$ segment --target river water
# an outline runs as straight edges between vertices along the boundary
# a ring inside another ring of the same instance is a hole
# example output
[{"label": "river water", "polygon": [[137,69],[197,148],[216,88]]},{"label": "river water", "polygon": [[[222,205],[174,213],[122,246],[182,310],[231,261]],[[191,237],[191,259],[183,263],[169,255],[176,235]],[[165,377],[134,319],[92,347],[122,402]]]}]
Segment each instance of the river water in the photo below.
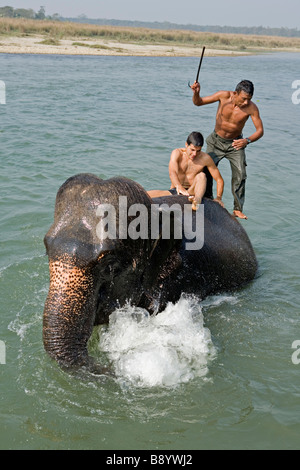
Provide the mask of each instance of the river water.
[{"label": "river water", "polygon": [[[183,145],[188,134],[194,130],[201,130],[205,137],[213,130],[216,106],[194,107],[187,82],[194,79],[198,63],[196,58],[163,58],[8,55],[1,54],[0,78],[6,85],[6,104],[0,104],[1,205],[0,316],[0,374],[1,380],[0,449],[166,449],[299,449],[300,420],[299,307],[300,302],[299,215],[299,118],[300,108],[293,82],[300,79],[299,54],[281,54],[245,57],[204,58],[201,72],[202,96],[220,89],[231,89],[242,79],[251,79],[255,85],[254,101],[259,107],[265,128],[265,137],[247,148],[248,173],[245,212],[250,219],[241,222],[251,239],[260,265],[258,279],[242,289],[202,300],[184,296],[155,318],[129,305],[113,314],[109,325],[94,330],[90,346],[91,353],[103,362],[111,362],[116,372],[116,379],[88,375],[74,376],[63,371],[45,354],[42,343],[42,314],[49,283],[48,264],[42,239],[52,223],[55,198],[59,186],[71,175],[87,171],[103,178],[121,175],[134,179],[148,189],[169,187],[168,164],[171,149]],[[232,211],[229,163],[225,161],[219,165],[225,181],[225,205]],[[245,129],[246,137],[254,131],[250,120]]]}]

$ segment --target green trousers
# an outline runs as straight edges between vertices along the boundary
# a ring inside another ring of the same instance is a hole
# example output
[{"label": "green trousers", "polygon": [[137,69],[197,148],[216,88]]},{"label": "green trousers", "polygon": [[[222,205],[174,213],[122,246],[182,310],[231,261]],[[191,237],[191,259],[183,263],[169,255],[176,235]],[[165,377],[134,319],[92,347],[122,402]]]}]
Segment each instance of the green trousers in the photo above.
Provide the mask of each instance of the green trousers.
[{"label": "green trousers", "polygon": [[[246,157],[244,149],[236,150],[232,147],[233,139],[225,139],[221,137],[215,131],[210,135],[206,139],[207,146],[206,151],[212,158],[216,166],[225,156],[229,161],[231,166],[232,176],[232,192],[234,199],[234,210],[242,211],[245,200],[245,185],[247,176],[246,171]],[[212,178],[208,179],[208,180],[206,197],[212,197]],[[240,135],[237,139],[242,138]]]}]

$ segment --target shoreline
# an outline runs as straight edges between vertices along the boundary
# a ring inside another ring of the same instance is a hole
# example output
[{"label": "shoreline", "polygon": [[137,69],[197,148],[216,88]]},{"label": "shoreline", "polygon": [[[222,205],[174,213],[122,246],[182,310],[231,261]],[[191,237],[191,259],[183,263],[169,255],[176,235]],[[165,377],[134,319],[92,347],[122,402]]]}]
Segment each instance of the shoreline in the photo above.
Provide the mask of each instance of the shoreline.
[{"label": "shoreline", "polygon": [[[202,46],[175,45],[145,44],[124,43],[100,39],[94,40],[86,38],[61,39],[55,44],[51,44],[49,39],[42,35],[33,35],[35,36],[20,37],[14,36],[4,37],[0,38],[0,53],[15,54],[48,54],[71,55],[115,56],[138,56],[149,57],[154,56],[161,57],[168,56],[189,57],[198,56]],[[206,56],[227,56],[250,55],[250,52],[242,52],[230,50],[226,50],[206,48]]]},{"label": "shoreline", "polygon": [[[198,57],[201,51],[202,45],[150,44],[127,43],[101,39],[81,38],[61,39],[53,41],[44,35],[31,35],[22,37],[14,36],[4,36],[0,37],[0,53],[11,54],[44,54],[67,55],[119,56],[165,57]],[[299,52],[298,48],[281,48],[254,50],[256,51],[242,51],[230,49],[215,49],[207,47],[205,53],[206,57],[229,56],[245,56],[263,53],[282,52]]]}]

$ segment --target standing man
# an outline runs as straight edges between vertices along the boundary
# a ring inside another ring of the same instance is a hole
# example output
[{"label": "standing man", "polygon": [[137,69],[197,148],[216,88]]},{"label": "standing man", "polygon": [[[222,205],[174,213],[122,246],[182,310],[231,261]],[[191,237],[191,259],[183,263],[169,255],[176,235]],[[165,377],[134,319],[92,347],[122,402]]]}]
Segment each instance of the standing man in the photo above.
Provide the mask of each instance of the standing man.
[{"label": "standing man", "polygon": [[[264,132],[263,125],[257,106],[251,101],[254,91],[254,87],[252,82],[247,80],[242,80],[236,87],[235,91],[219,91],[210,96],[204,97],[200,97],[200,85],[197,81],[191,86],[193,93],[193,103],[198,106],[219,102],[216,118],[215,131],[206,139],[207,145],[206,152],[212,157],[216,165],[225,157],[230,161],[232,173],[232,192],[234,199],[234,208],[233,213],[237,218],[248,219],[243,212],[243,208],[245,197],[246,167],[246,159],[245,150],[246,146],[262,137]],[[256,130],[253,134],[246,138],[243,138],[242,131],[250,115]],[[207,195],[211,197],[212,187],[212,179],[208,176],[211,180],[207,182],[208,191]]]}]

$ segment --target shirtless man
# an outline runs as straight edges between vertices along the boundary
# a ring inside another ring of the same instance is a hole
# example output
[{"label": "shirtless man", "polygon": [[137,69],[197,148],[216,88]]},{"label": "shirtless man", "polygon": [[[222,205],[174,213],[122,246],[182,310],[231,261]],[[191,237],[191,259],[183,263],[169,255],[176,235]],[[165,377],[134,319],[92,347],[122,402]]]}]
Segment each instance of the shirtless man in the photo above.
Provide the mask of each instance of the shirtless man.
[{"label": "shirtless man", "polygon": [[192,209],[197,210],[199,204],[201,204],[203,196],[206,190],[206,185],[207,179],[203,170],[206,166],[210,174],[215,180],[217,184],[217,198],[214,200],[224,207],[222,200],[224,185],[223,179],[212,159],[207,153],[202,152],[203,141],[203,135],[199,132],[192,132],[188,137],[184,148],[178,148],[172,151],[169,166],[169,173],[171,181],[171,189],[163,191],[159,190],[152,190],[147,193],[152,197],[169,196],[175,194],[187,196],[192,203]]},{"label": "shirtless man", "polygon": [[[239,83],[234,91],[219,91],[210,96],[204,97],[200,97],[200,84],[196,81],[191,87],[193,91],[193,103],[198,106],[219,102],[216,118],[215,130],[207,139],[207,152],[213,159],[216,166],[224,156],[230,161],[232,173],[232,191],[234,198],[234,208],[233,212],[236,217],[247,219],[246,215],[242,213],[245,197],[246,165],[245,147],[249,144],[256,141],[264,135],[263,124],[257,106],[251,101],[254,91],[253,83],[247,80],[244,80]],[[254,133],[247,138],[243,138],[242,131],[249,117],[250,115],[256,130]],[[212,181],[209,177],[207,182],[208,192],[207,196],[211,196]]]}]

